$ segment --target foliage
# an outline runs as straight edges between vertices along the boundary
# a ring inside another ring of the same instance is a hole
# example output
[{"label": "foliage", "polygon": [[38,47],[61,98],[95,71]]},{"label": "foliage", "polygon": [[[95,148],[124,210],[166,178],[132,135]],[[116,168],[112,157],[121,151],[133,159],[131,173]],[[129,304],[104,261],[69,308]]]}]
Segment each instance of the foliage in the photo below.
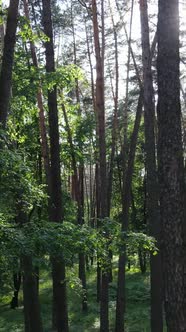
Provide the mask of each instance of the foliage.
[{"label": "foliage", "polygon": [[37,264],[42,264],[45,259],[48,255],[57,257],[60,259],[62,254],[67,265],[73,266],[77,253],[83,253],[91,256],[97,254],[103,268],[105,268],[109,265],[108,256],[109,250],[112,250],[116,255],[126,244],[129,254],[138,252],[139,247],[155,252],[156,248],[154,239],[142,233],[137,233],[121,234],[118,230],[118,225],[115,223],[107,220],[102,228],[101,227],[98,231],[86,226],[75,225],[66,221],[63,224],[42,222],[39,223],[33,222],[26,223],[22,225],[18,225],[7,223],[1,214],[0,225],[0,238],[2,245],[0,250],[2,255],[8,257],[10,261],[10,266],[12,266],[12,261],[18,259],[23,255],[31,255],[37,260]]},{"label": "foliage", "polygon": [[1,211],[6,210],[5,214],[7,219],[11,214],[13,218],[16,215],[18,206],[21,203],[24,211],[28,214],[35,206],[40,206],[42,202],[47,198],[43,190],[43,185],[38,185],[37,181],[36,181],[29,164],[25,159],[25,154],[21,150],[17,151],[13,149],[6,148],[0,151],[0,181],[1,195],[0,199],[1,207]]}]

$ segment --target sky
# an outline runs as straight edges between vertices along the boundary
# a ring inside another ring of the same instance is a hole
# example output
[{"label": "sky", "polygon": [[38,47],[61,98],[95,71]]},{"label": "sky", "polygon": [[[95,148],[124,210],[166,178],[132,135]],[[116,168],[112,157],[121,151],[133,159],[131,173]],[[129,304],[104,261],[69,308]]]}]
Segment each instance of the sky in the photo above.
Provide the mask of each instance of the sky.
[{"label": "sky", "polygon": [[[133,35],[138,34],[139,30],[140,23],[139,20],[139,15],[138,10],[136,5],[136,9],[134,11],[134,20],[135,24],[133,24]],[[186,1],[184,0],[180,0],[180,15],[181,19],[182,19],[186,21]],[[0,4],[1,2],[6,6],[8,6],[10,1],[11,0],[0,0]],[[151,13],[157,6],[158,5],[153,5],[149,6],[149,12]],[[157,0],[153,0],[150,2],[156,4],[157,2]]]}]

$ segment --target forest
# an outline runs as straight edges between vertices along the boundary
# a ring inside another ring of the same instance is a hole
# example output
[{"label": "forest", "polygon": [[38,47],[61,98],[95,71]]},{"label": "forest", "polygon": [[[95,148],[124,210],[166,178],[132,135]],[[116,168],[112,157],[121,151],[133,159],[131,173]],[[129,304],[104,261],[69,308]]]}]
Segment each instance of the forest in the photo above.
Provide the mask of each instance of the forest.
[{"label": "forest", "polygon": [[186,4],[184,0],[0,0],[0,332],[186,332]]}]

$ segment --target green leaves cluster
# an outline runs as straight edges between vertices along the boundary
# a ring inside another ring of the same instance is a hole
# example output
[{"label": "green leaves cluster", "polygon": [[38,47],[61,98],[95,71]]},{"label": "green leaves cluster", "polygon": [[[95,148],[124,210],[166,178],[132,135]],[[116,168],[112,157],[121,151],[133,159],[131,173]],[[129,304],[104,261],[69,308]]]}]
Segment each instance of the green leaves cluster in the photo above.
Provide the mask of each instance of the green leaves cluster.
[{"label": "green leaves cluster", "polygon": [[120,225],[117,221],[108,219],[110,218],[106,218],[101,221],[101,227],[96,231],[96,235],[95,242],[97,245],[97,252],[99,261],[103,268],[109,268],[110,264],[109,255],[110,250],[114,255],[119,255],[122,251],[127,253],[127,256],[134,255],[138,253],[139,248],[140,248],[148,252],[152,252],[155,256],[157,254],[158,250],[156,246],[156,242],[154,238],[145,234],[141,232],[134,232],[130,231],[126,232],[121,231]]},{"label": "green leaves cluster", "polygon": [[2,244],[0,250],[2,255],[8,255],[10,259],[24,255],[31,255],[42,263],[45,258],[49,256],[54,256],[60,258],[63,256],[67,265],[73,265],[77,253],[83,253],[87,255],[97,255],[100,263],[103,268],[107,267],[109,263],[108,254],[110,249],[115,254],[117,254],[122,245],[124,247],[126,246],[128,251],[137,252],[139,247],[143,248],[149,251],[156,252],[155,240],[153,238],[141,233],[129,233],[124,236],[119,230],[115,222],[108,220],[105,221],[105,225],[98,230],[93,229],[87,226],[74,225],[74,224],[65,221],[63,224],[42,222],[38,223],[31,222],[21,225],[12,223],[7,223],[2,214],[0,216],[0,239]]},{"label": "green leaves cluster", "polygon": [[21,208],[27,215],[34,207],[39,206],[45,202],[47,197],[44,190],[45,186],[43,185],[39,185],[36,180],[32,170],[32,164],[26,158],[23,150],[16,151],[11,145],[11,149],[6,147],[0,151],[0,188],[1,192],[0,201],[1,211],[4,215],[7,221],[12,221],[17,214],[21,203]]}]

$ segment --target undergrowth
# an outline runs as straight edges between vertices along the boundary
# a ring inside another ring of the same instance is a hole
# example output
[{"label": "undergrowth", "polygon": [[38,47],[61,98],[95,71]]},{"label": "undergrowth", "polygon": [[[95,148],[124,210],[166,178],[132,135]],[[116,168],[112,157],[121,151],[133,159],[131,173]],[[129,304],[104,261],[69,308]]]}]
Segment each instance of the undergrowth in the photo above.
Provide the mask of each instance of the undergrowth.
[{"label": "undergrowth", "polygon": [[[99,306],[96,301],[96,268],[93,266],[87,274],[88,282],[88,313],[82,313],[81,308],[81,291],[79,282],[76,276],[76,271],[74,269],[68,270],[67,277],[70,282],[68,286],[69,312],[69,318],[70,332],[99,332],[99,315],[100,311]],[[131,270],[127,272],[126,281],[127,304],[126,321],[126,332],[150,332],[150,301],[149,278],[149,274],[142,275],[137,268],[131,268]],[[9,305],[11,297],[11,294],[0,299],[0,332],[24,332],[24,322],[22,300],[22,291],[20,294],[20,307],[15,310],[11,310]],[[52,286],[50,274],[46,271],[42,271],[40,279],[40,299],[41,303],[44,332],[51,332],[51,315],[52,293],[51,288]],[[110,332],[114,332],[115,308],[116,286],[116,276],[117,270],[115,266],[113,272],[114,280],[110,285],[109,311],[110,321]]]}]

